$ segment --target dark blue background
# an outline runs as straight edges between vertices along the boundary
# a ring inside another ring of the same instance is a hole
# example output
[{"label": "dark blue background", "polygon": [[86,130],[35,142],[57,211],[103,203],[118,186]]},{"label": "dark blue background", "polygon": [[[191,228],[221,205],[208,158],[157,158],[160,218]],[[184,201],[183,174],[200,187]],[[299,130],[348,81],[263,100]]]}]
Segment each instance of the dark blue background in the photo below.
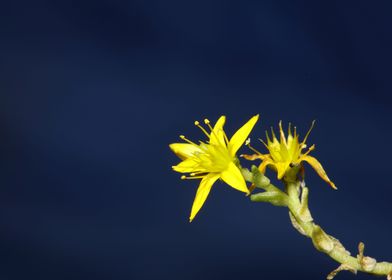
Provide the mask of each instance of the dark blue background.
[{"label": "dark blue background", "polygon": [[[196,140],[202,135],[193,125],[194,120],[208,117],[214,121],[223,113],[228,116],[227,129],[230,135],[252,115],[260,113],[261,119],[253,133],[254,138],[264,136],[263,130],[281,120],[297,124],[303,136],[312,120],[317,118],[317,125],[309,139],[309,144],[318,144],[315,153],[340,190],[334,191],[308,168],[307,181],[311,190],[310,205],[317,221],[338,238],[355,254],[358,241],[365,241],[367,253],[378,258],[392,260],[391,190],[391,61],[392,37],[389,1],[301,1],[61,1],[3,1],[0,8],[0,279],[243,279],[322,279],[338,265],[314,249],[310,241],[298,234],[291,226],[285,209],[263,204],[253,204],[240,193],[220,183],[215,186],[207,202],[193,223],[187,221],[197,185],[195,181],[183,181],[170,168],[179,161],[168,149],[168,144],[177,141],[180,133]],[[345,271],[337,279],[371,279],[366,275],[353,276]]]}]

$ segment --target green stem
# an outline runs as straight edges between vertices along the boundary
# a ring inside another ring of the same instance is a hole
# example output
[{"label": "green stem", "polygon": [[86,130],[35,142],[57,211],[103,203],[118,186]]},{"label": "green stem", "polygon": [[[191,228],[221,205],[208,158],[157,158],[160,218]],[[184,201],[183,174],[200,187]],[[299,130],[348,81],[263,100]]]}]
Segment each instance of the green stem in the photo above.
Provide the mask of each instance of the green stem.
[{"label": "green stem", "polygon": [[283,206],[287,206],[291,215],[292,221],[295,228],[301,233],[311,239],[316,249],[328,255],[342,265],[330,274],[326,279],[332,279],[340,270],[349,270],[353,272],[360,271],[371,274],[388,276],[388,279],[392,279],[392,263],[386,262],[378,262],[374,259],[369,257],[363,256],[364,245],[360,242],[359,249],[359,253],[355,258],[350,254],[337,239],[328,234],[318,225],[314,223],[308,207],[308,188],[300,186],[299,180],[285,180],[286,192],[279,191],[285,194],[280,204],[274,200],[268,201],[269,193],[268,189],[272,189],[276,192],[277,187],[273,186],[268,179],[268,186],[265,185],[266,180],[252,169],[252,173],[256,176],[245,178],[259,187],[266,191],[251,196],[252,201],[270,202],[275,205]]}]

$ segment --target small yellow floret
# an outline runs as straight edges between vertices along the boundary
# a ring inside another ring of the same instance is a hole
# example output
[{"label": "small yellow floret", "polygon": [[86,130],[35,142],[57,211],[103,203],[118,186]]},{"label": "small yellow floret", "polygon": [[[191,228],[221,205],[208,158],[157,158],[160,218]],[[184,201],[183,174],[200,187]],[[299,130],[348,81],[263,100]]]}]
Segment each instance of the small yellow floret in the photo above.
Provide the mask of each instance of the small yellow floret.
[{"label": "small yellow floret", "polygon": [[306,141],[315,123],[313,120],[312,124],[303,141],[299,143],[299,137],[294,126],[294,132],[291,131],[291,124],[289,124],[288,133],[287,137],[286,137],[282,127],[282,122],[279,122],[279,129],[280,139],[278,140],[272,128],[271,129],[272,140],[269,136],[267,131],[266,133],[267,143],[261,140],[268,150],[269,154],[262,154],[249,145],[248,146],[257,154],[251,155],[244,155],[242,156],[249,160],[261,159],[262,161],[259,167],[260,171],[264,173],[268,165],[270,167],[277,172],[278,179],[282,179],[286,173],[290,168],[299,164],[304,161],[310,164],[322,179],[326,181],[332,188],[336,189],[335,184],[330,180],[319,161],[315,158],[309,155],[310,152],[315,149],[315,145],[311,145],[305,153],[301,151],[307,147]]}]

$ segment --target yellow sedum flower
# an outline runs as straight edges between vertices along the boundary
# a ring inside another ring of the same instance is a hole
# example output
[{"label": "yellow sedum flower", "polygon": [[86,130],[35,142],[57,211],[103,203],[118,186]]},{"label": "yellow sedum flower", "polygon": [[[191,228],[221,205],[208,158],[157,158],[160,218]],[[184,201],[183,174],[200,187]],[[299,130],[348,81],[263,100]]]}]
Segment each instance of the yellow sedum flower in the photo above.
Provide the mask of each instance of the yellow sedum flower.
[{"label": "yellow sedum flower", "polygon": [[248,144],[251,149],[257,153],[254,155],[242,155],[249,160],[261,159],[262,161],[259,167],[260,171],[264,173],[268,165],[277,172],[278,179],[282,179],[288,170],[293,166],[299,165],[303,161],[311,165],[320,177],[329,184],[332,188],[336,189],[335,184],[330,180],[319,161],[315,158],[309,155],[310,152],[315,149],[315,145],[313,145],[304,153],[301,151],[307,147],[305,143],[314,125],[314,121],[313,120],[311,127],[307,133],[303,141],[299,143],[299,136],[294,127],[294,134],[292,134],[290,123],[289,125],[287,139],[282,128],[282,122],[279,122],[280,142],[277,138],[272,128],[271,127],[272,141],[269,137],[268,132],[266,132],[267,142],[262,141],[268,150],[270,154],[263,154],[254,149]]},{"label": "yellow sedum flower", "polygon": [[183,175],[181,179],[201,179],[201,181],[194,200],[190,216],[190,221],[192,221],[203,205],[213,185],[218,179],[222,179],[226,183],[235,189],[249,194],[248,188],[239,168],[236,164],[237,159],[236,154],[238,150],[244,143],[260,116],[257,115],[253,117],[244,125],[228,140],[223,128],[226,119],[225,115],[220,117],[213,128],[210,124],[209,120],[205,119],[204,121],[211,131],[209,134],[196,120],[195,125],[199,127],[208,138],[207,142],[200,141],[200,145],[189,140],[182,135],[179,137],[187,143],[176,143],[170,144],[170,148],[177,156],[183,160],[178,165],[171,167],[176,171],[182,173],[189,173],[189,177]]}]

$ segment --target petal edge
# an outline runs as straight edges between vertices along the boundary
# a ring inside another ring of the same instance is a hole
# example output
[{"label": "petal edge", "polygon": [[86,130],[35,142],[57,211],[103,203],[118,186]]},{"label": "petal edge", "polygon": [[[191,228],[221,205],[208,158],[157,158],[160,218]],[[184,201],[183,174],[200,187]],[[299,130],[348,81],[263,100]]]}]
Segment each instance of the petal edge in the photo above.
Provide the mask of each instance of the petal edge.
[{"label": "petal edge", "polygon": [[234,157],[237,152],[246,140],[257,121],[258,121],[259,115],[255,115],[246,123],[238,130],[235,133],[231,138],[229,142],[229,149],[230,155]]},{"label": "petal edge", "polygon": [[247,188],[245,180],[241,173],[241,172],[237,166],[232,162],[230,162],[226,170],[221,173],[221,179],[226,183],[233,188],[246,193],[248,194],[249,192],[248,188]]},{"label": "petal edge", "polygon": [[190,223],[194,219],[197,214],[202,207],[208,196],[213,184],[214,184],[219,177],[219,174],[207,174],[201,181],[197,191],[196,194],[192,207],[190,217]]}]

